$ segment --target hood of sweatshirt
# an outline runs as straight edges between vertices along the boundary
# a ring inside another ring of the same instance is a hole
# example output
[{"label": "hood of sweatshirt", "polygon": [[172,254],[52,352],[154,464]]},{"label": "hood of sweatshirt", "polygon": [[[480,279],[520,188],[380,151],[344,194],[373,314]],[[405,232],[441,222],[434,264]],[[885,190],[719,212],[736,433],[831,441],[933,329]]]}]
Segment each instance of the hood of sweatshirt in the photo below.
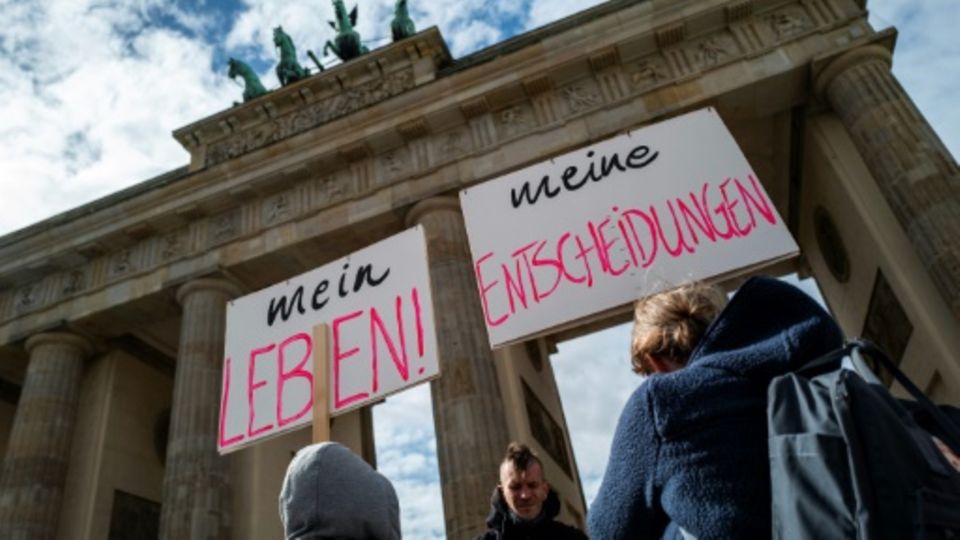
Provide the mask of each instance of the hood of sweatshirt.
[{"label": "hood of sweatshirt", "polygon": [[349,449],[337,443],[328,442],[308,446],[298,452],[288,467],[279,499],[280,514],[287,540],[327,539],[372,540],[393,540],[401,538],[398,500],[394,489],[389,481]]},{"label": "hood of sweatshirt", "polygon": [[669,437],[711,419],[718,410],[727,410],[737,406],[752,408],[751,397],[766,400],[766,388],[772,378],[799,368],[809,362],[843,345],[843,335],[833,318],[818,304],[800,289],[774,278],[754,277],[742,285],[708,329],[687,363],[687,367],[665,375],[652,377],[647,382],[657,397],[655,417],[658,433]]}]

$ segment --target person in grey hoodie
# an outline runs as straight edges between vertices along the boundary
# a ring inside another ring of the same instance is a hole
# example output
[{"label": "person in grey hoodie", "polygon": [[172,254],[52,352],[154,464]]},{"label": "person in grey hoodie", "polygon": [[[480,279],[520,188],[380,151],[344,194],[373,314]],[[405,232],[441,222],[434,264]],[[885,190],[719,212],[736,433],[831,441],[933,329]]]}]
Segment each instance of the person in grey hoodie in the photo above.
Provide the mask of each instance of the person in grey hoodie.
[{"label": "person in grey hoodie", "polygon": [[280,515],[286,540],[309,540],[331,539],[354,540],[393,540],[401,538],[399,507],[397,495],[391,483],[353,452],[339,443],[327,442],[308,446],[298,452],[289,465],[279,498]]}]

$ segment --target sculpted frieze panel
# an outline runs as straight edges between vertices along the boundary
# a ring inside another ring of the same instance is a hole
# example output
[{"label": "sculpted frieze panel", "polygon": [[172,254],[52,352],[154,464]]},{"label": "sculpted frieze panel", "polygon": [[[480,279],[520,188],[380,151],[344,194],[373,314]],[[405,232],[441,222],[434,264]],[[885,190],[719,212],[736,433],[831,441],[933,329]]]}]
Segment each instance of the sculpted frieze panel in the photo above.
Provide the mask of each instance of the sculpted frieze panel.
[{"label": "sculpted frieze panel", "polygon": [[85,289],[87,285],[85,273],[82,269],[77,269],[63,274],[62,279],[62,283],[60,292],[62,297],[68,297]]},{"label": "sculpted frieze panel", "polygon": [[570,112],[573,113],[578,113],[597,106],[602,103],[602,99],[594,80],[590,79],[584,79],[562,88],[560,92],[564,99]]},{"label": "sculpted frieze panel", "polygon": [[767,23],[774,34],[777,41],[781,41],[805,32],[815,26],[801,6],[793,5],[765,17]]},{"label": "sculpted frieze panel", "polygon": [[40,302],[40,288],[39,283],[33,283],[20,288],[17,292],[15,299],[14,308],[16,312],[25,312],[36,308]]},{"label": "sculpted frieze panel", "polygon": [[629,71],[632,84],[636,90],[642,91],[672,79],[673,75],[669,66],[664,58],[661,54],[657,53],[646,57],[633,64],[633,70]]},{"label": "sculpted frieze panel", "polygon": [[160,250],[160,258],[161,262],[167,262],[185,255],[187,251],[187,231],[185,228],[180,230],[171,232],[163,235],[159,242]]},{"label": "sculpted frieze panel", "polygon": [[270,122],[246,129],[223,140],[210,145],[206,154],[206,166],[211,166],[305,131],[411,89],[414,85],[413,73],[409,69],[395,72],[346,90],[341,93],[307,106],[297,111],[280,117]]},{"label": "sculpted frieze panel", "polygon": [[388,178],[394,178],[402,175],[408,171],[409,167],[409,160],[405,148],[395,148],[384,153],[380,158],[380,163],[383,174],[381,175]]},{"label": "sculpted frieze panel", "polygon": [[448,161],[453,160],[473,151],[471,139],[465,127],[457,127],[439,134],[435,138],[442,161]]},{"label": "sculpted frieze panel", "polygon": [[263,225],[269,226],[289,220],[296,214],[297,192],[293,190],[289,190],[275,195],[266,199],[261,206],[261,219]]},{"label": "sculpted frieze panel", "polygon": [[241,217],[241,209],[237,208],[222,213],[209,219],[207,223],[208,227],[208,244],[213,245],[219,244],[236,237],[240,234]]},{"label": "sculpted frieze panel", "polygon": [[725,31],[707,37],[696,44],[693,50],[694,56],[700,70],[708,69],[719,65],[739,56],[740,52],[735,39],[729,32]]},{"label": "sculpted frieze panel", "polygon": [[531,131],[536,127],[536,122],[532,108],[529,103],[522,103],[511,106],[496,113],[497,126],[501,139],[508,138]]},{"label": "sculpted frieze panel", "polygon": [[354,184],[350,178],[343,174],[331,174],[314,180],[311,201],[311,208],[318,209],[334,205],[347,199],[355,193]]},{"label": "sculpted frieze panel", "polygon": [[111,277],[121,276],[135,269],[132,249],[123,249],[111,255],[110,261],[109,272]]}]

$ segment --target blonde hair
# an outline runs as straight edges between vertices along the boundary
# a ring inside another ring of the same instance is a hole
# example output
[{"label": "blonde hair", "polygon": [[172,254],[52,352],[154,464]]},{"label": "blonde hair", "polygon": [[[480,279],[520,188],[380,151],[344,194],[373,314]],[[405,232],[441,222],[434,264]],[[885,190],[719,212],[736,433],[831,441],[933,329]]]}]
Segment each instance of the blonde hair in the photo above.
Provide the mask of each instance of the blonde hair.
[{"label": "blonde hair", "polygon": [[691,283],[678,288],[638,300],[635,305],[634,324],[631,341],[631,363],[634,372],[647,375],[654,373],[650,357],[667,358],[681,365],[685,365],[707,329],[726,303],[726,296],[723,290],[716,286],[703,283]]}]

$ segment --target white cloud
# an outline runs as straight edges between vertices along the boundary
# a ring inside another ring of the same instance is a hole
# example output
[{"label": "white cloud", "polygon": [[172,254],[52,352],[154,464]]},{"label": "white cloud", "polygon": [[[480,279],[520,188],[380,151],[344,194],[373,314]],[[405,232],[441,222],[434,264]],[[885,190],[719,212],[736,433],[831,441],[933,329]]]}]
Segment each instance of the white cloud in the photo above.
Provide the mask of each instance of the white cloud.
[{"label": "white cloud", "polygon": [[438,470],[430,388],[428,382],[388,398],[385,403],[374,406],[374,423],[378,470],[391,480],[397,492],[401,508],[401,524],[404,538],[444,539],[444,522]]},{"label": "white cloud", "polygon": [[171,30],[148,25],[143,13],[151,6],[143,1],[135,6],[64,2],[20,3],[12,9],[17,28],[1,37],[6,54],[0,59],[0,117],[5,118],[0,137],[0,192],[5,194],[0,230],[18,228],[187,163],[187,154],[171,136],[172,130],[223,108],[235,91],[224,79],[209,72],[213,49],[205,43]]}]

